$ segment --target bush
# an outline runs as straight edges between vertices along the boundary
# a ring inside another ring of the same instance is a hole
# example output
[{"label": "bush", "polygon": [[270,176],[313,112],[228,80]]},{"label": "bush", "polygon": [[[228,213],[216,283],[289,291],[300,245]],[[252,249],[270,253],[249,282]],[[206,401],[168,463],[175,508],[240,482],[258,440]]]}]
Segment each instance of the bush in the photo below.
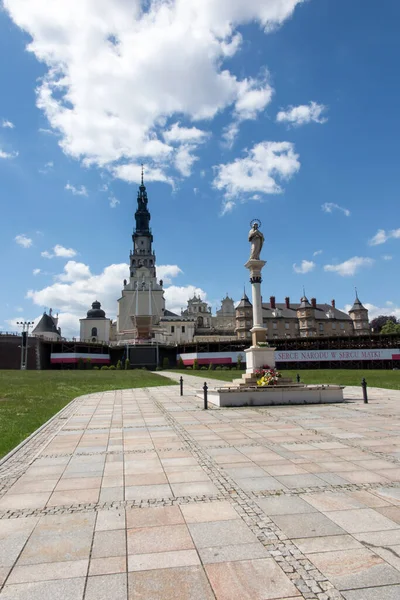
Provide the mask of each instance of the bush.
[{"label": "bush", "polygon": [[130,368],[130,362],[128,358],[126,358],[125,361],[124,366],[125,370],[129,370]]},{"label": "bush", "polygon": [[215,367],[216,372],[217,371],[221,371],[222,369],[223,368],[219,365]]},{"label": "bush", "polygon": [[121,360],[118,360],[116,367],[117,370],[121,370],[122,367]]},{"label": "bush", "polygon": [[164,369],[160,366],[157,366],[156,369],[156,371],[161,371]]},{"label": "bush", "polygon": [[238,371],[242,369],[242,362],[243,358],[241,354],[238,354],[237,359],[236,367]]},{"label": "bush", "polygon": [[148,367],[144,366],[140,368],[142,369],[140,370],[146,370],[147,372],[147,368]]},{"label": "bush", "polygon": [[168,357],[164,357],[163,361],[163,365],[162,365],[164,369],[168,369],[169,367],[170,366]]},{"label": "bush", "polygon": [[212,363],[210,363],[208,367],[208,370],[214,370],[214,364]]},{"label": "bush", "polygon": [[180,369],[183,369],[184,368],[184,364],[183,360],[181,356],[179,356],[177,367]]},{"label": "bush", "polygon": [[199,368],[199,364],[197,359],[194,359],[193,366],[193,370],[198,370]]},{"label": "bush", "polygon": [[101,370],[109,370],[109,367],[107,365],[103,365],[101,368]]},{"label": "bush", "polygon": [[200,370],[208,370],[208,368],[207,367],[203,365],[203,366],[200,367]]},{"label": "bush", "polygon": [[110,365],[109,368],[109,370],[116,370],[116,366],[114,365]]},{"label": "bush", "polygon": [[231,370],[230,369],[228,366],[224,366],[223,365],[222,370],[227,371]]},{"label": "bush", "polygon": [[78,361],[77,365],[78,369],[83,370],[85,367],[84,361],[82,357],[81,356],[78,360]]},{"label": "bush", "polygon": [[192,370],[192,367],[190,366],[186,366],[186,370]]},{"label": "bush", "polygon": [[99,368],[96,364],[93,368],[93,370],[99,370]]}]

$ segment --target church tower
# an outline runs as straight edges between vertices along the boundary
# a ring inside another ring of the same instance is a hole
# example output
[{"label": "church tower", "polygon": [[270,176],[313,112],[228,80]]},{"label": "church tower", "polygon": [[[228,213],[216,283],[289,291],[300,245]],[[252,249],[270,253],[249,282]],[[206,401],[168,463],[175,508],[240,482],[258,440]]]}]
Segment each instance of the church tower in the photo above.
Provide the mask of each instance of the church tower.
[{"label": "church tower", "polygon": [[355,335],[366,335],[370,333],[370,329],[368,315],[368,309],[365,308],[359,300],[357,290],[356,291],[356,297],[352,307],[349,312],[349,315],[353,322],[354,332]]},{"label": "church tower", "polygon": [[151,215],[148,209],[148,200],[146,188],[143,179],[143,167],[142,169],[141,184],[138,191],[137,200],[137,208],[135,214],[135,227],[132,237],[133,249],[130,253],[130,274],[129,281],[125,280],[121,298],[118,301],[118,315],[117,336],[119,340],[129,340],[136,339],[147,340],[152,338],[159,329],[159,322],[165,311],[165,302],[163,292],[162,281],[158,282],[156,278],[156,257],[152,246],[153,238],[150,226]]}]

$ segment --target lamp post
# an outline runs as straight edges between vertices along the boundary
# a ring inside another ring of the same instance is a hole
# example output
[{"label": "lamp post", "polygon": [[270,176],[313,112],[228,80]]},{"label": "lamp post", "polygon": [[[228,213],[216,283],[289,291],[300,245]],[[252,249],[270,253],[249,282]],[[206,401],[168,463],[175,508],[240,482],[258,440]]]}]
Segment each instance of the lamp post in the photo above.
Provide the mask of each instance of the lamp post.
[{"label": "lamp post", "polygon": [[21,354],[21,363],[20,370],[27,370],[28,348],[28,342],[29,330],[30,326],[34,324],[34,322],[28,321],[24,321],[22,322],[17,322],[17,326],[18,325],[22,326],[22,331]]}]

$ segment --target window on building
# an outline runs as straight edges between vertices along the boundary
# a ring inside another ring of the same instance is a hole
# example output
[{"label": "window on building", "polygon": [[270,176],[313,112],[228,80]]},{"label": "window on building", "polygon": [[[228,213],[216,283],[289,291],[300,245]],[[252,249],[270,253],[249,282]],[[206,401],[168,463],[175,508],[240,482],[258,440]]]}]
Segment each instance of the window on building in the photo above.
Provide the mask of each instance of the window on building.
[{"label": "window on building", "polygon": [[93,327],[91,332],[91,336],[93,337],[97,337],[98,334],[97,329],[96,327]]},{"label": "window on building", "polygon": [[277,328],[277,323],[275,322],[273,322],[273,329],[276,330]]},{"label": "window on building", "polygon": [[340,329],[342,329],[342,331],[345,327],[344,323],[340,323]]},{"label": "window on building", "polygon": [[290,327],[289,323],[286,322],[285,324],[285,328],[287,331]]},{"label": "window on building", "polygon": [[336,330],[336,323],[332,323],[332,330]]},{"label": "window on building", "polygon": [[175,331],[175,326],[171,326],[171,333],[174,333]]},{"label": "window on building", "polygon": [[324,331],[324,325],[323,323],[319,323],[319,330],[320,332]]},{"label": "window on building", "polygon": [[274,338],[278,338],[278,334],[274,334],[273,336]]},{"label": "window on building", "polygon": [[295,329],[298,330],[299,328],[299,324],[297,321],[295,324]]},{"label": "window on building", "polygon": [[185,333],[185,326],[182,326],[182,333]]}]

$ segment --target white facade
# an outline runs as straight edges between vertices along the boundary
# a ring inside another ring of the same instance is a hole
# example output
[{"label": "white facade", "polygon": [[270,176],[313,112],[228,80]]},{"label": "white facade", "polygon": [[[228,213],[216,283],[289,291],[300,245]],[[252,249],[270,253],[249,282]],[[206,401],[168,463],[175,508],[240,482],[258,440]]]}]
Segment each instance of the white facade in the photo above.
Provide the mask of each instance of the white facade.
[{"label": "white facade", "polygon": [[92,308],[87,313],[87,317],[80,320],[80,341],[87,340],[93,342],[104,342],[108,343],[110,340],[110,334],[111,320],[105,317],[105,313],[101,308],[101,304],[97,300],[92,303]]}]

